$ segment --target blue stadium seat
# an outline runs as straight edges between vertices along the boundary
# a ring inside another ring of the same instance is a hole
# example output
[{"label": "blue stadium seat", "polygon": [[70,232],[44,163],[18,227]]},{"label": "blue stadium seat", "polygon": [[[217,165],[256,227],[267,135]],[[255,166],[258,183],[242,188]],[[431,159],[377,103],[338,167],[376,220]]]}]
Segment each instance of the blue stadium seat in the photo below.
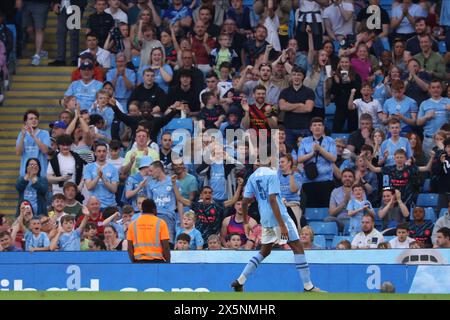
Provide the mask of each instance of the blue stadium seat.
[{"label": "blue stadium seat", "polygon": [[436,207],[438,203],[438,194],[432,193],[422,193],[418,195],[416,206],[423,207]]},{"label": "blue stadium seat", "polygon": [[422,193],[426,193],[430,192],[430,185],[431,181],[430,179],[426,179],[424,182],[423,187],[422,185],[421,191]]},{"label": "blue stadium seat", "polygon": [[[177,129],[184,129],[188,131],[191,135],[192,137],[193,131],[193,122],[191,118],[175,118],[170,121],[167,125],[163,127],[159,135],[157,140],[159,145],[160,143],[162,134],[166,132],[170,132],[171,133]],[[187,137],[186,138],[187,133],[185,132],[180,132],[180,134],[174,135],[172,137],[173,142],[173,146],[175,147],[180,144],[180,146],[182,146]]]},{"label": "blue stadium seat", "polygon": [[439,218],[444,216],[445,214],[448,210],[447,208],[443,208],[440,210],[439,217]]},{"label": "blue stadium seat", "polygon": [[344,227],[343,229],[342,236],[349,236],[350,234],[349,232],[350,222],[348,221],[344,223]]},{"label": "blue stadium seat", "polygon": [[[434,209],[435,208],[430,207],[426,207],[424,208],[425,212],[425,216],[424,219],[426,220],[430,220],[434,223],[435,223],[437,219],[436,217],[436,213]],[[410,219],[413,220],[413,212],[414,208],[411,208],[410,213]]]},{"label": "blue stadium seat", "polygon": [[313,221],[309,223],[310,227],[313,229],[315,234],[322,235],[333,235],[333,236],[338,234],[338,230],[337,226],[335,222],[325,222]]},{"label": "blue stadium seat", "polygon": [[327,248],[326,241],[325,237],[322,235],[315,235],[314,238],[314,244],[324,249],[326,249]]},{"label": "blue stadium seat", "polygon": [[328,208],[306,208],[305,213],[305,218],[309,221],[322,221],[327,217],[329,216]]},{"label": "blue stadium seat", "polygon": [[350,236],[334,236],[333,240],[332,241],[331,248],[334,249],[335,249],[338,243],[344,240],[347,240],[351,242],[352,241],[352,237]]}]

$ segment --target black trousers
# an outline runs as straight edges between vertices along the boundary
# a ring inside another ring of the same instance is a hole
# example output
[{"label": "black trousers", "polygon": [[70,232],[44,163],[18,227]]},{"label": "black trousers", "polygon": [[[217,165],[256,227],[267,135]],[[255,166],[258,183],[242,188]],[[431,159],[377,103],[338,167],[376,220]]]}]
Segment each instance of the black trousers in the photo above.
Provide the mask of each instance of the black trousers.
[{"label": "black trousers", "polygon": [[334,188],[334,184],[333,181],[325,181],[321,182],[312,182],[303,184],[303,190],[306,196],[306,208],[320,208],[329,207],[330,195]]},{"label": "black trousers", "polygon": [[357,110],[348,110],[347,104],[344,106],[336,104],[336,111],[334,116],[333,125],[333,133],[340,133],[344,132],[343,128],[346,120],[347,120],[347,128],[346,132],[352,132],[358,130],[358,114]]}]

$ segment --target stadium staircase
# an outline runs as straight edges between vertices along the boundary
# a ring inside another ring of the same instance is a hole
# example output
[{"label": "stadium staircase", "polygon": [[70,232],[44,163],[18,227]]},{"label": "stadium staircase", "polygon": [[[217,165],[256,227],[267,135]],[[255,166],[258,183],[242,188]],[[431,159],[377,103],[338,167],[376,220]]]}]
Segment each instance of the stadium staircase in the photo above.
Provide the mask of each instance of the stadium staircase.
[{"label": "stadium staircase", "polygon": [[11,215],[15,214],[18,196],[15,186],[20,164],[20,158],[15,153],[15,143],[19,132],[23,125],[23,114],[27,109],[34,108],[40,112],[40,129],[48,130],[49,123],[57,119],[58,115],[61,110],[58,101],[63,95],[70,83],[70,77],[73,67],[47,67],[48,62],[53,60],[56,55],[56,39],[57,17],[54,13],[50,11],[48,19],[43,50],[48,51],[49,59],[41,59],[41,66],[30,66],[30,58],[34,53],[34,43],[28,43],[25,48],[24,59],[18,59],[15,74],[10,77],[9,91],[5,92],[5,100],[0,109],[0,213]]}]

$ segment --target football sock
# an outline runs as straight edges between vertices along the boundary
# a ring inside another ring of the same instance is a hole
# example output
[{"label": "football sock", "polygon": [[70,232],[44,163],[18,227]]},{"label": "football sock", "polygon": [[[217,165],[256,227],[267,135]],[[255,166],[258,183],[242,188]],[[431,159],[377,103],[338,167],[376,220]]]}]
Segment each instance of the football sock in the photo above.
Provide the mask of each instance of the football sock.
[{"label": "football sock", "polygon": [[310,278],[310,270],[304,254],[294,254],[295,265],[297,270],[298,270],[300,277],[303,283],[304,288],[307,290],[313,289],[313,285]]},{"label": "football sock", "polygon": [[250,259],[250,260],[237,280],[242,286],[246,281],[248,276],[254,272],[259,265],[264,259],[264,258],[259,252],[257,255]]}]

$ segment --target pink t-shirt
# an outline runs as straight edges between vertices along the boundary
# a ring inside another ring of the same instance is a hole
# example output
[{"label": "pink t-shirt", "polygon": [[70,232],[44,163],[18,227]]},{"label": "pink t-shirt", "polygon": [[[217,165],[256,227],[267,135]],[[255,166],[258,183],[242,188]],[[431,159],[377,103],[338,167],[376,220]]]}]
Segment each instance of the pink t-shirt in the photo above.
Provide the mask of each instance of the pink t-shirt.
[{"label": "pink t-shirt", "polygon": [[351,64],[355,71],[360,77],[362,82],[366,81],[369,76],[371,72],[371,64],[370,60],[366,61],[363,61],[356,57],[355,57],[351,59]]}]

